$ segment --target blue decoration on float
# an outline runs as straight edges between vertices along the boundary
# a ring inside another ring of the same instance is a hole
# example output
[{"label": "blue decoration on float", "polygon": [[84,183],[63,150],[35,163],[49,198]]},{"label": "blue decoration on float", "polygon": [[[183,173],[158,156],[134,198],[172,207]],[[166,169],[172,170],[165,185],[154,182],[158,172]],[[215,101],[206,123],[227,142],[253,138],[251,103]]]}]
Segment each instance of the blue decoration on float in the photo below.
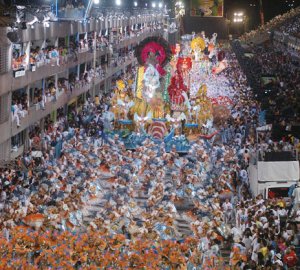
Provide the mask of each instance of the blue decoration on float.
[{"label": "blue decoration on float", "polygon": [[188,128],[197,128],[200,126],[198,124],[190,123],[186,123],[184,126]]},{"label": "blue decoration on float", "polygon": [[190,150],[191,146],[189,142],[185,136],[184,135],[178,136],[174,136],[175,133],[173,129],[163,140],[159,140],[145,133],[139,133],[131,132],[128,130],[118,130],[110,133],[109,136],[113,138],[115,134],[119,134],[119,140],[123,142],[125,146],[125,148],[129,150],[133,150],[143,145],[146,140],[147,139],[148,139],[154,143],[159,146],[162,144],[164,145],[166,152],[170,152],[174,147],[176,148],[176,152],[181,153],[186,153]]},{"label": "blue decoration on float", "polygon": [[132,125],[133,123],[133,121],[131,120],[119,120],[118,122],[123,125]]}]

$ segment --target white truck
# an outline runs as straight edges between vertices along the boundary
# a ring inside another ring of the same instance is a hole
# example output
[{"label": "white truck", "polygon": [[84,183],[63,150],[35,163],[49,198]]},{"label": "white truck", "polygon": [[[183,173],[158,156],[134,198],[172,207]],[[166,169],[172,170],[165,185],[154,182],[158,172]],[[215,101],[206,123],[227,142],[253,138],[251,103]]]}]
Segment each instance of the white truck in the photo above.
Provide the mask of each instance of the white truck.
[{"label": "white truck", "polygon": [[250,187],[253,196],[258,196],[256,195],[262,194],[265,199],[272,198],[280,197],[287,198],[288,196],[289,189],[291,186],[299,181],[299,161],[259,161],[255,164],[251,164],[248,168],[248,174]]}]

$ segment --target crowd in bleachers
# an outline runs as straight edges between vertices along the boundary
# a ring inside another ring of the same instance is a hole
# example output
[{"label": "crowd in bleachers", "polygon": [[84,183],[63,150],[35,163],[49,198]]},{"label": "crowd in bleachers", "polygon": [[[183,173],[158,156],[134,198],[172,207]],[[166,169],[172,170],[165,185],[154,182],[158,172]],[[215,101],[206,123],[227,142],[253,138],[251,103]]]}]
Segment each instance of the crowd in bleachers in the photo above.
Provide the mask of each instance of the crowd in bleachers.
[{"label": "crowd in bleachers", "polygon": [[[267,34],[267,35],[273,31],[279,28],[282,31],[287,32],[291,31],[294,35],[295,34],[299,26],[299,18],[298,20],[300,13],[300,8],[298,7],[294,9],[292,9],[288,12],[277,16],[272,19],[265,24],[260,26],[256,29],[246,33],[239,39],[243,41],[247,42],[251,41],[253,38],[261,34]],[[291,30],[290,28],[291,25]]]},{"label": "crowd in bleachers", "polygon": [[[289,52],[279,50],[270,42],[259,45],[254,45],[250,48],[244,49],[239,42],[235,42],[234,46],[246,73],[250,84],[254,89],[257,98],[261,101],[263,110],[267,110],[267,120],[269,123],[276,124],[277,128],[281,131],[279,136],[284,137],[290,132],[292,126],[300,122],[300,96],[298,91],[300,84],[300,64],[298,59],[291,56]],[[244,55],[248,52],[252,53],[251,58]],[[264,77],[270,78],[268,82],[264,82]]]},{"label": "crowd in bleachers", "polygon": [[296,36],[300,37],[299,35],[300,29],[300,15],[293,17],[292,19],[282,24],[277,30],[285,34],[289,35]]}]

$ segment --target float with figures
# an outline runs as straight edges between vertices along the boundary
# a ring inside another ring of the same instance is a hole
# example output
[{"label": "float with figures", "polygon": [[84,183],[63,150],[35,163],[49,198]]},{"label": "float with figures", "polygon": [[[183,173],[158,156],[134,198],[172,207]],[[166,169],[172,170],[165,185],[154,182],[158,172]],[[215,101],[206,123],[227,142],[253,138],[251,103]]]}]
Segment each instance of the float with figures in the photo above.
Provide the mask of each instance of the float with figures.
[{"label": "float with figures", "polygon": [[183,36],[181,42],[171,47],[166,40],[160,37],[150,37],[142,41],[136,49],[135,53],[139,64],[134,81],[125,79],[117,81],[110,110],[104,115],[105,131],[112,136],[117,135],[124,143],[127,149],[134,149],[143,144],[145,140],[151,140],[157,144],[164,144],[167,151],[175,150],[180,153],[188,152],[192,143],[198,139],[214,140],[218,133],[218,127],[229,117],[233,94],[230,84],[222,73],[227,68],[226,53],[221,44],[217,42],[217,33],[208,39],[203,31],[200,36],[190,35]]}]

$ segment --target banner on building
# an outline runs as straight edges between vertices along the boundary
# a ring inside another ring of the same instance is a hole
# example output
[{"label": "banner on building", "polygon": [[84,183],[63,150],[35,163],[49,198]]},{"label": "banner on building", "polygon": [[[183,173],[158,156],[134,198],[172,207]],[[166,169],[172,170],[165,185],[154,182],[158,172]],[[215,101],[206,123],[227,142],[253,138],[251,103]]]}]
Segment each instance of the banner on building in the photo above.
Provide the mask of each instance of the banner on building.
[{"label": "banner on building", "polygon": [[224,5],[224,0],[190,0],[190,15],[192,16],[211,17],[223,17]]}]

